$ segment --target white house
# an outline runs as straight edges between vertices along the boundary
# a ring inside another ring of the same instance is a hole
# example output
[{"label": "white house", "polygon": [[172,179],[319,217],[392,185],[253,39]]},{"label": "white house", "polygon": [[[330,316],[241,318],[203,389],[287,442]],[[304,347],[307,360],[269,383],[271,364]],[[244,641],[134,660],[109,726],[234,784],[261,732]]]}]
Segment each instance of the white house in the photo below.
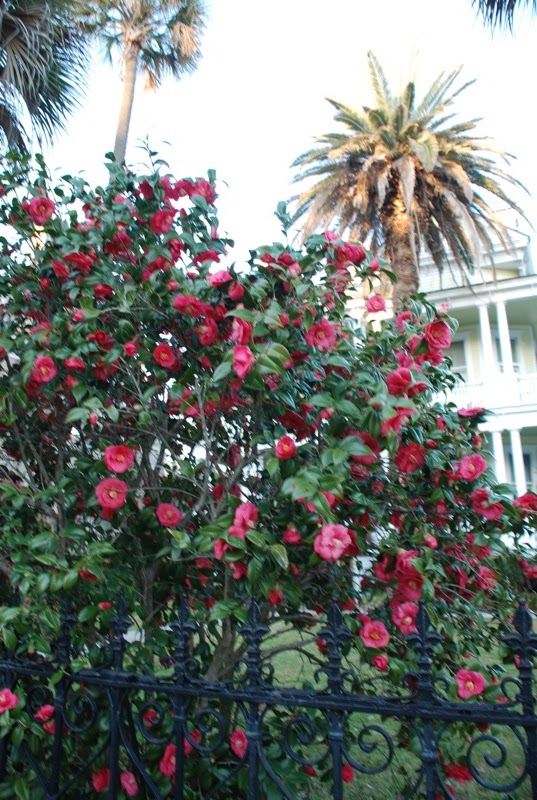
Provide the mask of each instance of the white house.
[{"label": "white house", "polygon": [[[447,267],[441,274],[428,256],[421,257],[420,276],[420,291],[426,292],[428,300],[438,307],[445,303],[447,313],[458,321],[459,326],[449,352],[454,368],[464,379],[449,397],[461,407],[484,406],[492,412],[481,429],[487,436],[494,458],[497,480],[502,483],[511,483],[519,496],[529,490],[537,491],[537,275],[531,262],[529,237],[513,230],[510,253],[498,242],[491,259],[483,254],[482,263],[471,273],[464,273],[457,266]],[[352,315],[361,318],[364,312],[364,299],[358,296],[349,309]]]},{"label": "white house", "polygon": [[484,406],[492,411],[482,429],[487,434],[494,457],[496,475],[499,482],[511,483],[518,494],[537,489],[537,278],[531,260],[529,238],[517,232],[512,234],[512,251],[507,253],[499,243],[494,252],[492,265],[490,258],[484,256],[482,264],[471,274],[464,275],[456,268],[439,273],[432,263],[423,261],[420,288],[435,305],[446,304],[448,313],[458,321],[459,326],[449,353],[455,368],[465,379],[453,392],[453,398],[459,406]]}]

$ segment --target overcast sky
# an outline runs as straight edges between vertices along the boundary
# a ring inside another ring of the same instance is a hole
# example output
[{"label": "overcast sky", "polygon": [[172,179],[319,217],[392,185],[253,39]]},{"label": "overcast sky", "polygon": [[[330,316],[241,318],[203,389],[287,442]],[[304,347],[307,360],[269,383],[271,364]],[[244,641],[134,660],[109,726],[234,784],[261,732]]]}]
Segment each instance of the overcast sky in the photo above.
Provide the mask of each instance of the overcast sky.
[{"label": "overcast sky", "polygon": [[[527,214],[537,228],[536,78],[537,74],[537,22],[522,13],[515,35],[490,33],[477,18],[469,0],[308,0],[211,0],[200,68],[179,82],[168,80],[158,93],[146,93],[139,82],[126,161],[135,164],[144,158],[138,144],[144,139],[168,161],[176,177],[205,175],[208,168],[215,168],[220,182],[220,230],[236,239],[238,258],[251,248],[280,238],[278,222],[272,216],[277,203],[293,194],[291,161],[311,146],[315,136],[335,129],[331,107],[324,98],[329,96],[359,108],[370,101],[366,52],[371,49],[381,62],[394,89],[405,83],[410,73],[415,72],[419,97],[441,72],[464,64],[461,81],[478,80],[460,96],[457,107],[461,119],[481,117],[480,134],[493,137],[499,147],[518,156],[510,171],[529,188],[534,197],[521,199]],[[50,154],[50,165],[65,172],[84,172],[91,182],[105,180],[104,154],[113,147],[121,87],[119,68],[106,67],[97,58],[85,104]]]}]

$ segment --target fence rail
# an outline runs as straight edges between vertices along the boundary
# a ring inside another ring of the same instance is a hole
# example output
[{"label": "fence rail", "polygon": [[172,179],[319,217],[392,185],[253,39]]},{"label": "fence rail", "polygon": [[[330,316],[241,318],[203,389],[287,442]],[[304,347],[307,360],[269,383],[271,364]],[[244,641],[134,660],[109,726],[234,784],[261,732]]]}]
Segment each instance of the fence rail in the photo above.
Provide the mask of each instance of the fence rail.
[{"label": "fence rail", "polygon": [[[270,665],[263,660],[262,646],[268,631],[257,604],[252,601],[242,632],[245,653],[236,673],[226,682],[204,679],[199,661],[192,657],[192,641],[200,632],[191,620],[187,602],[182,602],[169,632],[174,641],[162,675],[128,670],[125,663],[130,645],[124,637],[131,623],[123,604],[119,603],[109,640],[102,646],[107,659],[97,668],[74,669],[71,631],[76,619],[67,603],[63,610],[61,635],[50,658],[19,658],[4,649],[0,656],[0,685],[25,697],[24,713],[0,743],[0,798],[63,800],[136,797],[151,799],[256,800],[341,798],[459,798],[459,787],[469,786],[465,797],[537,798],[537,718],[535,714],[534,670],[537,636],[532,631],[532,619],[522,600],[513,619],[513,632],[502,638],[517,657],[517,672],[502,680],[503,702],[461,701],[449,694],[449,680],[434,677],[432,654],[443,638],[432,629],[426,609],[420,606],[415,633],[406,638],[417,657],[417,668],[397,693],[370,693],[344,658],[350,636],[342,611],[332,606],[319,636],[325,644],[326,658],[317,671],[324,687],[299,689],[275,685]],[[452,766],[445,754],[454,735],[467,740],[464,763]],[[408,754],[402,767],[399,760],[402,731],[407,737]]]}]

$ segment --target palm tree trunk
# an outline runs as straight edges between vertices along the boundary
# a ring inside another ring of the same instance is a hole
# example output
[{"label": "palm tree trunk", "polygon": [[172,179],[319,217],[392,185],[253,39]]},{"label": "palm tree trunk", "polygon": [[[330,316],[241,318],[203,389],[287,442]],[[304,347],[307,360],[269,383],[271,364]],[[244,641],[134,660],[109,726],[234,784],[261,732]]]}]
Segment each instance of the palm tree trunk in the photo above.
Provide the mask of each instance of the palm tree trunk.
[{"label": "palm tree trunk", "polygon": [[385,247],[386,256],[391,262],[391,268],[397,277],[397,282],[394,287],[393,294],[393,307],[395,311],[401,306],[403,298],[416,294],[419,288],[419,275],[417,261],[417,252],[413,240],[411,220],[407,212],[402,198],[399,196],[394,199],[389,217],[386,221],[385,228],[386,232]]},{"label": "palm tree trunk", "polygon": [[133,103],[139,56],[139,49],[136,44],[131,44],[126,47],[123,60],[124,64],[123,91],[114,147],[114,154],[116,161],[124,161],[126,153],[126,149]]}]

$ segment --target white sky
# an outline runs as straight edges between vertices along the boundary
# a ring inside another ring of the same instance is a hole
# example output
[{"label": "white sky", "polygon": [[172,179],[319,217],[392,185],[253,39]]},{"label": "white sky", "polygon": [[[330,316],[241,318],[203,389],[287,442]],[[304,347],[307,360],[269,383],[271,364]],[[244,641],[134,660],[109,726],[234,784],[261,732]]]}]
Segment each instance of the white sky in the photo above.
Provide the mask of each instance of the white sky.
[{"label": "white sky", "polygon": [[[135,164],[144,158],[138,144],[144,139],[168,161],[176,178],[205,175],[208,168],[215,167],[219,179],[221,232],[237,240],[236,257],[244,256],[249,249],[281,238],[278,221],[272,216],[277,203],[293,194],[291,162],[313,144],[313,137],[337,129],[326,95],[357,107],[371,102],[366,53],[370,48],[383,64],[393,90],[404,84],[414,66],[419,99],[441,72],[464,64],[461,81],[478,80],[457,99],[460,119],[480,117],[479,133],[492,137],[500,148],[518,156],[510,171],[526,185],[534,197],[519,200],[537,229],[536,87],[537,67],[537,24],[528,13],[521,13],[515,35],[491,33],[476,16],[469,0],[272,0],[212,0],[200,68],[179,82],[168,80],[158,93],[146,92],[138,85],[126,161]],[[121,86],[119,71],[96,61],[91,83],[84,105],[49,155],[50,166],[66,172],[83,172],[91,183],[105,180],[104,153],[113,149]]]}]

